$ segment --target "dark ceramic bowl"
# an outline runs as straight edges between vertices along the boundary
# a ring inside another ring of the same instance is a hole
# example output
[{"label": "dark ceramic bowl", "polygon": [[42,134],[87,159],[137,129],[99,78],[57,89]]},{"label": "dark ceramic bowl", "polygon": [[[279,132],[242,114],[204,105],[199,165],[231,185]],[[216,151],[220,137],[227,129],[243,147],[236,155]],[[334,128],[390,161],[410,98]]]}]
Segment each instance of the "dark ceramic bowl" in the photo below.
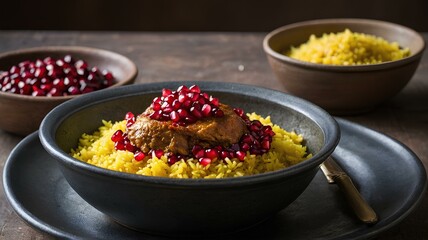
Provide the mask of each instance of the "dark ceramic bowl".
[{"label": "dark ceramic bowl", "polygon": [[[77,59],[82,59],[87,61],[90,67],[96,66],[102,70],[110,70],[117,81],[112,87],[130,84],[134,82],[138,72],[136,65],[128,58],[117,53],[105,50],[86,47],[68,46],[56,46],[54,47],[42,47],[23,49],[7,52],[0,54],[0,71],[9,70],[11,66],[15,65],[25,60],[31,60],[42,59],[46,57],[63,58],[67,53]],[[53,97],[37,96],[38,97],[17,94],[0,91],[0,112],[3,113],[0,119],[0,129],[20,135],[26,135],[38,129],[41,122],[45,115],[56,106],[66,101],[82,95]]]},{"label": "dark ceramic bowl", "polygon": [[[370,110],[394,96],[405,87],[415,73],[425,48],[424,40],[421,35],[409,28],[395,24],[376,20],[356,19],[325,19],[297,23],[281,27],[269,33],[263,41],[263,47],[269,62],[277,78],[283,85],[287,92],[310,101],[322,107],[332,114],[355,114]],[[317,64],[298,60],[282,54],[293,46],[296,47],[308,40],[312,33],[319,37],[324,33],[341,32],[347,28],[354,32],[360,32],[381,37],[390,42],[397,42],[400,46],[409,48],[411,52],[410,56],[400,60],[368,65],[341,66]]]},{"label": "dark ceramic bowl", "polygon": [[[64,103],[49,113],[42,122],[39,133],[42,145],[57,161],[66,179],[74,190],[90,204],[122,225],[138,230],[156,234],[180,236],[185,235],[222,234],[248,228],[269,218],[295,200],[306,188],[318,170],[318,166],[333,152],[339,140],[339,129],[335,120],[322,109],[304,100],[279,92],[253,86],[229,83],[207,82],[168,82],[127,86],[101,92],[95,92]],[[289,130],[295,130],[306,138],[305,144],[314,157],[287,169],[251,176],[220,179],[177,179],[143,176],[112,171],[90,165],[70,157],[69,151],[77,146],[79,137],[84,133],[91,133],[101,125],[101,120],[121,121],[127,111],[140,113],[149,106],[153,98],[160,95],[163,88],[175,89],[182,84],[188,85],[198,84],[202,90],[217,97],[224,103],[266,116],[270,115],[274,122]]]}]

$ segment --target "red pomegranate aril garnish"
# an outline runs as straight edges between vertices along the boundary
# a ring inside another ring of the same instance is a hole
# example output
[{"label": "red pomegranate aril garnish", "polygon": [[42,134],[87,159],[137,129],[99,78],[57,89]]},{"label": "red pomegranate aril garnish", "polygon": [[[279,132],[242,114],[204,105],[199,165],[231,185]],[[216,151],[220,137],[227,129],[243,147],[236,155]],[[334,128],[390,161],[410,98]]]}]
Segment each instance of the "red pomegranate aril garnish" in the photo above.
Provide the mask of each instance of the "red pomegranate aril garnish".
[{"label": "red pomegranate aril garnish", "polygon": [[196,158],[201,158],[205,156],[205,150],[204,149],[200,149],[200,150],[195,152],[194,155]]},{"label": "red pomegranate aril garnish", "polygon": [[210,97],[209,100],[214,106],[218,107],[219,106],[219,102],[218,98],[216,98]]},{"label": "red pomegranate aril garnish", "polygon": [[217,158],[218,158],[219,154],[217,150],[218,149],[206,149],[204,155],[207,158],[209,158],[213,160]]},{"label": "red pomegranate aril garnish", "polygon": [[125,147],[126,150],[130,152],[134,152],[138,149],[136,147],[129,142],[126,142]]},{"label": "red pomegranate aril garnish", "polygon": [[10,74],[19,74],[20,70],[20,68],[16,66],[12,66],[9,71]]},{"label": "red pomegranate aril garnish", "polygon": [[246,156],[245,152],[241,151],[236,151],[235,153],[235,157],[240,161],[244,161],[244,160]]},{"label": "red pomegranate aril garnish", "polygon": [[31,89],[32,89],[30,85],[24,84],[24,86],[20,88],[20,94],[27,95],[31,95]]},{"label": "red pomegranate aril garnish", "polygon": [[166,97],[172,93],[173,92],[169,89],[164,88],[163,90],[162,88],[162,97]]},{"label": "red pomegranate aril garnish", "polygon": [[203,116],[207,117],[211,116],[211,112],[212,108],[211,105],[207,104],[204,104],[201,109],[201,112]]},{"label": "red pomegranate aril garnish", "polygon": [[61,90],[60,92],[57,88],[53,87],[54,88],[51,88],[47,95],[48,96],[54,97],[57,96],[62,96],[61,94]]},{"label": "red pomegranate aril garnish", "polygon": [[244,142],[244,143],[241,144],[240,148],[242,151],[246,151],[245,152],[250,150],[250,145],[249,144]]},{"label": "red pomegranate aril garnish", "polygon": [[175,155],[170,155],[172,156],[168,156],[168,161],[167,159],[168,164],[172,165],[173,164],[174,164],[179,161],[179,157],[178,157]]},{"label": "red pomegranate aril garnish", "polygon": [[149,116],[151,119],[155,119],[156,120],[160,119],[161,115],[162,115],[162,111],[160,110],[152,112]]},{"label": "red pomegranate aril garnish", "polygon": [[32,96],[45,96],[46,93],[44,91],[39,88],[35,86],[33,86]]},{"label": "red pomegranate aril garnish", "polygon": [[181,104],[178,99],[176,99],[172,102],[171,107],[175,110],[176,110],[180,109],[181,105]]},{"label": "red pomegranate aril garnish", "polygon": [[112,73],[105,70],[104,69],[103,74],[104,78],[109,81],[113,80],[114,78]]},{"label": "red pomegranate aril garnish", "polygon": [[210,164],[211,164],[212,160],[209,158],[199,158],[198,162],[199,160],[199,162],[202,166],[206,166]]},{"label": "red pomegranate aril garnish", "polygon": [[193,155],[195,156],[200,150],[204,150],[203,149],[200,145],[195,145],[191,148],[193,149],[191,150]]},{"label": "red pomegranate aril garnish", "polygon": [[191,100],[187,100],[182,103],[182,108],[185,109],[189,109],[192,105],[192,101]]},{"label": "red pomegranate aril garnish", "polygon": [[124,136],[123,138],[123,132],[122,130],[118,130],[112,135],[111,139],[113,142],[117,142],[123,140]]},{"label": "red pomegranate aril garnish", "polygon": [[188,112],[184,109],[178,109],[177,111],[178,115],[182,118],[188,117],[189,116]]},{"label": "red pomegranate aril garnish", "polygon": [[214,116],[219,118],[224,116],[224,112],[220,109],[218,109],[214,112]]},{"label": "red pomegranate aril garnish", "polygon": [[88,68],[88,64],[84,61],[83,60],[79,60],[75,62],[74,66],[78,69],[86,69]]},{"label": "red pomegranate aril garnish", "polygon": [[189,87],[189,91],[195,93],[200,93],[201,91],[199,87],[200,86],[195,85],[191,85],[193,86]]},{"label": "red pomegranate aril garnish", "polygon": [[152,150],[152,155],[153,157],[157,157],[159,159],[164,155],[164,151],[161,149],[157,149],[153,151]]},{"label": "red pomegranate aril garnish", "polygon": [[269,150],[270,148],[270,142],[267,140],[263,140],[261,143],[261,147],[266,150]]},{"label": "red pomegranate aril garnish", "polygon": [[234,108],[235,113],[242,118],[245,114],[243,110],[244,109],[238,108]]},{"label": "red pomegranate aril garnish", "polygon": [[224,150],[220,152],[220,157],[221,159],[225,159],[225,158],[229,157],[229,152]]},{"label": "red pomegranate aril garnish", "polygon": [[196,108],[198,107],[191,107],[190,109],[190,113],[197,119],[203,118],[202,117],[202,113]]},{"label": "red pomegranate aril garnish", "polygon": [[177,88],[177,92],[187,92],[190,90],[186,87],[188,86],[182,85]]},{"label": "red pomegranate aril garnish", "polygon": [[183,103],[188,100],[188,97],[184,94],[179,93],[181,94],[178,96],[178,101],[181,103]]},{"label": "red pomegranate aril garnish", "polygon": [[180,116],[179,115],[176,111],[172,111],[170,114],[170,119],[174,122],[178,122],[180,120]]},{"label": "red pomegranate aril garnish", "polygon": [[161,110],[161,105],[159,103],[155,102],[153,104],[152,102],[152,107],[154,111],[157,111]]},{"label": "red pomegranate aril garnish", "polygon": [[116,142],[115,142],[114,146],[116,150],[126,150],[126,148],[124,142],[120,141]]},{"label": "red pomegranate aril garnish", "polygon": [[131,112],[127,112],[125,115],[125,120],[129,121],[130,120],[134,119],[135,117],[135,115]]}]

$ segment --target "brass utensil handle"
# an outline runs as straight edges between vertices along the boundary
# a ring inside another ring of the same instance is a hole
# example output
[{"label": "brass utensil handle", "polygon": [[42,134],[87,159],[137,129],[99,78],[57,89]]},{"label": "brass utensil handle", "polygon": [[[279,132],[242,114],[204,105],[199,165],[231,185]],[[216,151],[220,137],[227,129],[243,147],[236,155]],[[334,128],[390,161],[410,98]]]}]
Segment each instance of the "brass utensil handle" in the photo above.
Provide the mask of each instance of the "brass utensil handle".
[{"label": "brass utensil handle", "polygon": [[344,194],[348,202],[353,209],[358,218],[362,221],[369,224],[375,224],[378,220],[377,214],[375,212],[365,200],[356,188],[351,179],[347,175],[343,174],[339,174],[332,177]]}]

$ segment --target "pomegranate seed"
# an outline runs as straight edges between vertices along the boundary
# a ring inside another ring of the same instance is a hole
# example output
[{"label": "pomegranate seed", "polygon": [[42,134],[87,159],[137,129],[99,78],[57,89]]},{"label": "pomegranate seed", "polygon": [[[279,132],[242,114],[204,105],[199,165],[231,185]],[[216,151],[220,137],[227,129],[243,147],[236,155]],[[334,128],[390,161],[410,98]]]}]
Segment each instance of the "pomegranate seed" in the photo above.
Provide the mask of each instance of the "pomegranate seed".
[{"label": "pomegranate seed", "polygon": [[155,102],[151,104],[153,105],[152,106],[153,110],[157,111],[160,110],[162,109],[160,108],[162,108],[160,104],[156,102]]},{"label": "pomegranate seed", "polygon": [[219,155],[217,150],[215,149],[206,149],[205,152],[204,156],[207,158],[209,158],[213,160],[219,157],[217,156]]},{"label": "pomegranate seed", "polygon": [[136,151],[136,147],[129,142],[128,141],[125,145],[125,149],[130,152],[135,152]]},{"label": "pomegranate seed", "polygon": [[181,94],[181,92],[178,97],[178,101],[181,103],[183,103],[188,100],[188,98],[185,94]]},{"label": "pomegranate seed", "polygon": [[171,104],[172,104],[175,99],[174,95],[170,94],[171,95],[167,95],[164,100],[166,103]]},{"label": "pomegranate seed", "polygon": [[166,97],[171,94],[172,94],[172,91],[169,89],[164,88],[162,91],[162,97]]},{"label": "pomegranate seed", "polygon": [[197,158],[201,158],[205,156],[205,150],[203,149],[201,149],[195,153],[194,156]]},{"label": "pomegranate seed", "polygon": [[55,87],[51,89],[47,95],[48,96],[61,96],[61,91],[60,91],[56,88]]},{"label": "pomegranate seed", "polygon": [[202,147],[198,145],[194,145],[192,148],[192,153],[195,157],[197,153],[201,150],[202,150]]},{"label": "pomegranate seed", "polygon": [[237,157],[239,161],[244,161],[246,155],[245,152],[241,151],[236,151],[235,153],[236,159]]},{"label": "pomegranate seed", "polygon": [[218,98],[216,98],[210,97],[209,100],[214,106],[218,107],[219,106],[219,102]]},{"label": "pomegranate seed", "polygon": [[130,120],[135,119],[135,115],[131,112],[127,112],[125,115],[125,120],[128,120],[126,121]]},{"label": "pomegranate seed", "polygon": [[212,109],[211,105],[207,104],[204,104],[201,109],[202,115],[206,117],[211,116],[211,109]]},{"label": "pomegranate seed", "polygon": [[84,61],[83,60],[79,60],[74,63],[76,64],[74,64],[77,69],[86,69],[88,68],[88,64]]},{"label": "pomegranate seed", "polygon": [[200,93],[201,91],[199,87],[200,86],[195,85],[191,85],[193,86],[189,87],[190,92],[196,93]]},{"label": "pomegranate seed", "polygon": [[162,149],[159,149],[152,151],[152,157],[157,157],[159,159],[164,155],[164,151]]},{"label": "pomegranate seed", "polygon": [[245,114],[244,113],[243,109],[239,108],[234,108],[235,113],[242,118]]},{"label": "pomegranate seed", "polygon": [[170,119],[174,122],[178,122],[180,120],[180,116],[179,115],[176,111],[172,111],[170,114]]},{"label": "pomegranate seed", "polygon": [[107,71],[103,71],[103,75],[106,80],[110,81],[114,79],[113,74],[112,73]]},{"label": "pomegranate seed", "polygon": [[177,110],[178,115],[182,118],[188,117],[189,116],[188,112],[184,109],[181,109]]},{"label": "pomegranate seed", "polygon": [[161,116],[162,112],[160,109],[159,111],[155,111],[150,114],[149,117],[152,119],[159,120]]},{"label": "pomegranate seed", "polygon": [[180,109],[181,105],[181,104],[178,99],[175,99],[172,103],[172,105],[171,105],[174,110],[176,110]]},{"label": "pomegranate seed", "polygon": [[229,157],[229,152],[225,151],[221,151],[220,153],[220,157],[221,159],[225,159],[225,158]]},{"label": "pomegranate seed", "polygon": [[179,158],[177,156],[173,155],[169,156],[167,161],[169,165],[170,164],[171,165],[177,162],[178,160],[179,162]]},{"label": "pomegranate seed", "polygon": [[199,162],[202,166],[206,166],[210,164],[212,160],[208,158],[199,158],[198,162],[199,160]]},{"label": "pomegranate seed", "polygon": [[268,150],[270,149],[270,142],[266,140],[264,140],[263,142],[262,140],[261,146],[263,149]]},{"label": "pomegranate seed", "polygon": [[120,141],[114,143],[116,144],[114,145],[116,150],[124,150],[126,149],[125,146],[124,142]]},{"label": "pomegranate seed", "polygon": [[246,151],[245,152],[250,150],[250,145],[249,144],[244,142],[244,143],[241,144],[240,148],[242,151]]},{"label": "pomegranate seed", "polygon": [[223,117],[224,116],[224,112],[220,109],[218,109],[214,112],[214,116],[217,117]]},{"label": "pomegranate seed", "polygon": [[112,135],[111,139],[113,142],[117,142],[123,140],[123,132],[122,130],[118,130]]},{"label": "pomegranate seed", "polygon": [[177,92],[181,92],[185,93],[189,91],[187,87],[188,86],[183,85],[181,87],[180,85],[177,89]]},{"label": "pomegranate seed", "polygon": [[202,118],[202,113],[195,107],[191,107],[190,109],[190,113],[196,118],[198,119]]}]

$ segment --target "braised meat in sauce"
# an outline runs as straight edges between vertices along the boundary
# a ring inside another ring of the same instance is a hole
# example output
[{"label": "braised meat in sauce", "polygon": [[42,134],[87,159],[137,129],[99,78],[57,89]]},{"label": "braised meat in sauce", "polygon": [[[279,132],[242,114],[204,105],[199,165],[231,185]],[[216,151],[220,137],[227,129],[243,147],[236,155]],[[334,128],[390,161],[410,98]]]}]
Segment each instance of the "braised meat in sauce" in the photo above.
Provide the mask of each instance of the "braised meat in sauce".
[{"label": "braised meat in sauce", "polygon": [[152,119],[148,116],[154,111],[151,105],[146,111],[136,117],[135,123],[131,126],[127,128],[128,137],[132,144],[138,148],[143,152],[147,152],[151,149],[163,149],[167,152],[184,155],[189,155],[193,146],[198,145],[203,147],[224,146],[229,146],[239,141],[242,135],[248,131],[246,124],[242,118],[235,113],[233,109],[227,105],[219,103],[219,107],[224,113],[224,117],[211,117],[203,118],[192,124],[184,125],[172,124],[172,120],[166,121],[160,121]]}]

